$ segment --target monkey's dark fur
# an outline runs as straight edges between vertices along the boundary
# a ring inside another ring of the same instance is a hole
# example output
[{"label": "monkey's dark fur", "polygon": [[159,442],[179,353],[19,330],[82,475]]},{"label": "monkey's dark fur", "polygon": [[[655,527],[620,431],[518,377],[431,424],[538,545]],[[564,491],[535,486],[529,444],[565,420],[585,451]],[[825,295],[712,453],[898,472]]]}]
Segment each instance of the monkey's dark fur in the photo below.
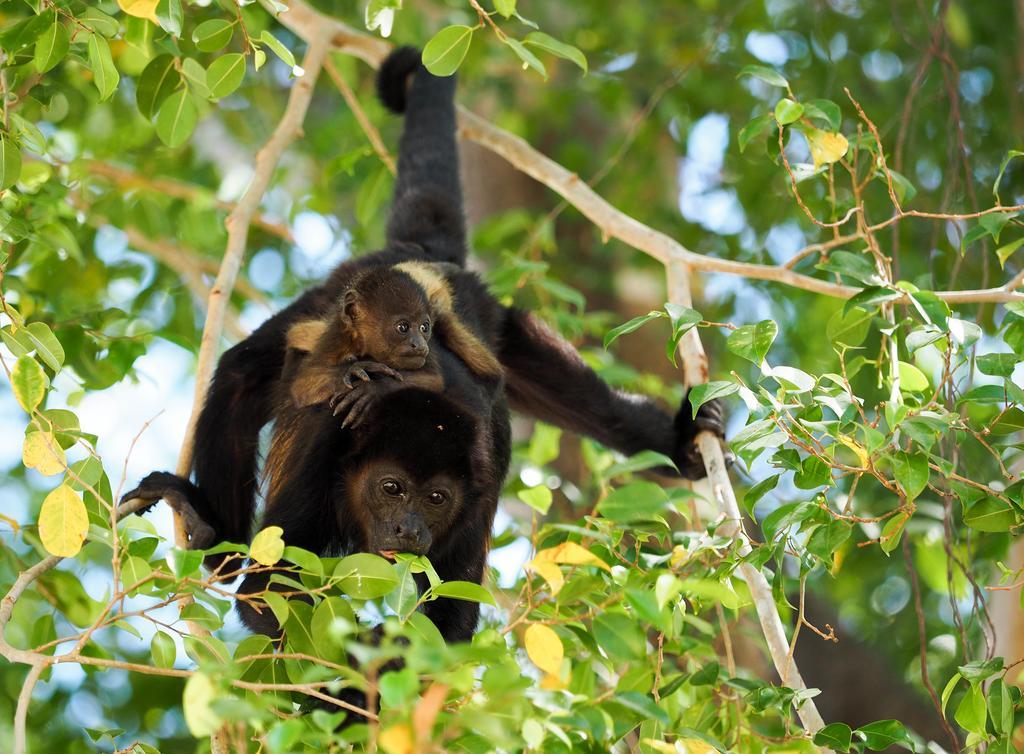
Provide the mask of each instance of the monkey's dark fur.
[{"label": "monkey's dark fur", "polygon": [[[269,479],[263,525],[281,525],[285,542],[323,554],[421,545],[427,535],[402,537],[396,517],[379,517],[375,501],[366,491],[398,475],[410,490],[427,490],[435,477],[451,487],[450,519],[431,530],[426,552],[442,579],[481,582],[497,500],[510,458],[508,404],[525,413],[588,436],[627,454],[651,448],[672,458],[686,478],[700,478],[705,472],[692,440],[702,428],[722,435],[722,413],[717,402],[703,405],[695,421],[685,399],[674,419],[646,397],[613,390],[598,378],[568,343],[525,311],[499,305],[475,274],[463,269],[467,252],[455,139],[454,78],[437,78],[422,69],[418,50],[397,49],[383,64],[377,81],[380,98],[392,109],[405,112],[406,123],[400,144],[398,173],[385,250],[342,263],[322,285],[312,288],[222,356],[197,427],[193,484],[169,474],[152,474],[128,495],[153,499],[171,494],[186,498],[221,540],[249,541],[257,483],[257,446],[260,429],[272,419],[276,422],[266,469]],[[359,383],[352,392],[367,391],[373,408],[359,430],[342,430],[330,412],[320,407],[295,407],[282,374],[288,329],[297,322],[325,317],[357,275],[371,269],[405,262],[443,263],[457,318],[499,358],[507,383],[479,378],[441,342],[433,343],[446,386],[443,396],[384,378]],[[449,641],[471,637],[478,618],[477,604],[440,598],[424,608]],[[278,628],[270,613],[241,608],[243,620],[254,630],[273,634]],[[249,594],[264,588],[266,575],[246,578],[238,591]]]}]

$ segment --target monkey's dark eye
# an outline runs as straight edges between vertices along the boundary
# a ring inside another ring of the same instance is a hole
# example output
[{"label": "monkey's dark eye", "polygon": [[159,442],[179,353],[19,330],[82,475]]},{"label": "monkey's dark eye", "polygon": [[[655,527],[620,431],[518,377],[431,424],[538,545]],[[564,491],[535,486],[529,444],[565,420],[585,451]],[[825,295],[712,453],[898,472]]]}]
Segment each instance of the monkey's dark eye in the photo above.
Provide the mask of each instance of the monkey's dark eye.
[{"label": "monkey's dark eye", "polygon": [[397,331],[404,334],[408,332],[410,328],[410,326],[408,322],[403,321],[403,322],[398,323],[396,327]]},{"label": "monkey's dark eye", "polygon": [[384,479],[380,485],[381,489],[386,495],[393,496],[400,496],[403,492],[402,486],[396,481],[392,479]]},{"label": "monkey's dark eye", "polygon": [[429,502],[434,505],[442,505],[447,502],[448,498],[445,492],[439,491],[433,491],[428,497]]},{"label": "monkey's dark eye", "polygon": [[430,322],[425,322],[420,325],[420,331],[425,335],[430,333]]}]

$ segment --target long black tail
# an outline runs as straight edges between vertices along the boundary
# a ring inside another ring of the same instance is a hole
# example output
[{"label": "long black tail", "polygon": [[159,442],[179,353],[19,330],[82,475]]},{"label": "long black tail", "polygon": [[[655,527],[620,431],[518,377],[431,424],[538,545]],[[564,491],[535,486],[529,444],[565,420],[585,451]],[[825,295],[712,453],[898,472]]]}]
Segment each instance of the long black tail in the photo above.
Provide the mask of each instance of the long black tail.
[{"label": "long black tail", "polygon": [[389,243],[412,243],[421,246],[431,258],[464,266],[466,257],[466,234],[456,141],[456,121],[454,99],[456,77],[436,77],[422,66],[420,50],[404,47],[395,50],[382,64],[377,79],[378,96],[387,107],[397,113],[404,112],[406,121],[399,149],[398,172],[387,235]]}]

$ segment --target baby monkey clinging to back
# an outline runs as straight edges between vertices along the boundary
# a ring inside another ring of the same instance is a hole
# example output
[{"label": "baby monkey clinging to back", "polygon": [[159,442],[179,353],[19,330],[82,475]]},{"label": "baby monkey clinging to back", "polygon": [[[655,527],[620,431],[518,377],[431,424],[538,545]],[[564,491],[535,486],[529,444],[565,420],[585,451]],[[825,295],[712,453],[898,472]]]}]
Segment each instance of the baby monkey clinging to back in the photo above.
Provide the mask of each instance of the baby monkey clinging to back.
[{"label": "baby monkey clinging to back", "polygon": [[375,267],[358,276],[344,293],[336,308],[324,318],[297,322],[287,333],[288,356],[285,367],[286,377],[291,373],[290,392],[296,405],[302,407],[328,402],[332,404],[352,389],[354,379],[369,381],[372,372],[438,392],[444,391],[444,382],[436,358],[430,351],[430,341],[435,332],[447,348],[462,360],[471,371],[481,377],[499,379],[502,375],[501,366],[488,347],[467,328],[454,312],[450,286],[436,263],[407,262],[390,267]]}]

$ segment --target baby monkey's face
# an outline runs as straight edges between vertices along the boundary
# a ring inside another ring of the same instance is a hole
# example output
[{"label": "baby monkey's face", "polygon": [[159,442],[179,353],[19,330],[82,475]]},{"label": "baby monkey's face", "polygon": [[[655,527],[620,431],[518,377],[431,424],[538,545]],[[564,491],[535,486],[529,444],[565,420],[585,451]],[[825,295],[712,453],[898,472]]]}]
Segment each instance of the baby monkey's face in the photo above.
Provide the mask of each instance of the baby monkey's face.
[{"label": "baby monkey's face", "polygon": [[403,308],[399,311],[392,311],[382,318],[379,339],[383,347],[384,354],[374,354],[376,360],[395,369],[416,370],[423,367],[429,352],[429,343],[432,333],[432,323],[429,311],[424,307]]}]

